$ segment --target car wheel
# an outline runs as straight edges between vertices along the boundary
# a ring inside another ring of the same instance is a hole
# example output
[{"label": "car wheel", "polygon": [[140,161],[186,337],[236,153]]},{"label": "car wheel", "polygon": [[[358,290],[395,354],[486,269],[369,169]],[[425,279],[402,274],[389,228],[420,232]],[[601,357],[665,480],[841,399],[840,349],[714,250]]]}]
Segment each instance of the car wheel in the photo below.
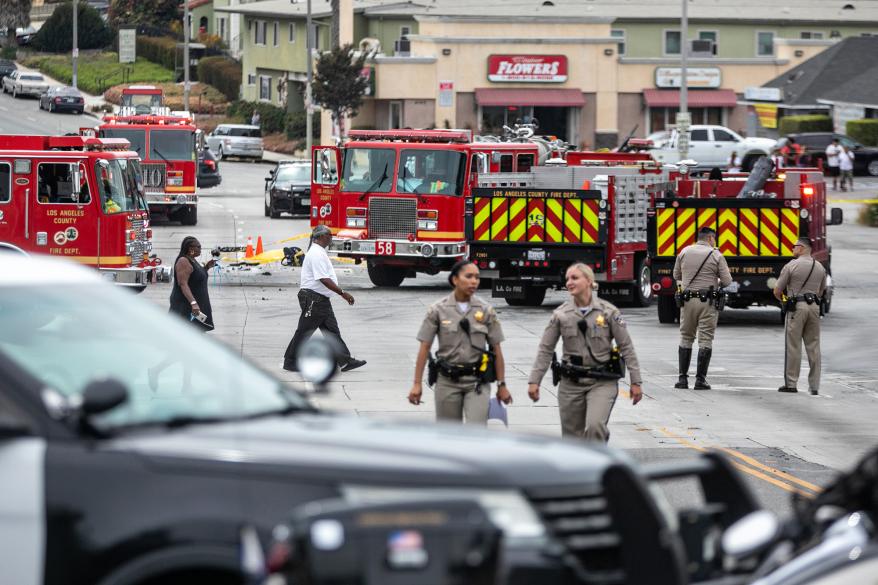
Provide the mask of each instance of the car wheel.
[{"label": "car wheel", "polygon": [[219,146],[216,155],[216,159],[218,160],[222,160],[224,157],[222,146]]},{"label": "car wheel", "polygon": [[266,195],[265,199],[264,200],[264,216],[266,217],[270,217],[271,213],[271,209],[270,196]]},{"label": "car wheel", "polygon": [[54,111],[54,105],[50,102],[48,105],[48,111],[51,113],[55,112]]},{"label": "car wheel", "polygon": [[12,97],[17,99],[18,98],[17,89],[15,88],[13,88],[12,93]]},{"label": "car wheel", "polygon": [[868,174],[872,176],[878,176],[878,158],[875,158],[868,163],[867,170]]},{"label": "car wheel", "polygon": [[753,168],[759,159],[764,158],[766,155],[762,153],[753,153],[745,155],[742,165],[742,172],[750,172]]}]

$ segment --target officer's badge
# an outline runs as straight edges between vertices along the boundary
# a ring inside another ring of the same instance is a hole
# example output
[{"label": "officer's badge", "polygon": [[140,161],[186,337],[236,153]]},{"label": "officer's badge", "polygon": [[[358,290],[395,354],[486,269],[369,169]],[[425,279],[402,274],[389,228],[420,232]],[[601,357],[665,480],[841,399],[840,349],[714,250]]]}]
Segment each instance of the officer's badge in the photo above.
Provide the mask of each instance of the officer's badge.
[{"label": "officer's badge", "polygon": [[477,322],[481,323],[485,320],[485,315],[483,311],[479,310],[474,313],[474,317]]},{"label": "officer's badge", "polygon": [[598,315],[595,322],[598,327],[606,327],[607,323],[605,318],[603,314],[598,314]]}]

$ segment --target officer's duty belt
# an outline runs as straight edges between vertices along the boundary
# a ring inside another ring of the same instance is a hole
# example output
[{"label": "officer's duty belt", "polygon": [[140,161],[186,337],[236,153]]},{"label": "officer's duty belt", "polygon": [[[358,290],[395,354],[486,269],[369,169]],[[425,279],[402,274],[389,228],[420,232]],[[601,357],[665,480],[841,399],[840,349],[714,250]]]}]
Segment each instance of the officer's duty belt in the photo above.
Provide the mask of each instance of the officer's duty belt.
[{"label": "officer's duty belt", "polygon": [[719,291],[715,289],[707,289],[705,290],[686,290],[681,293],[683,302],[693,299],[698,299],[704,302],[717,298]]},{"label": "officer's duty belt", "polygon": [[553,365],[557,368],[557,374],[561,377],[565,378],[577,384],[581,378],[596,379],[606,379],[619,380],[621,376],[605,367],[588,367],[575,365],[565,360]]},{"label": "officer's duty belt", "polygon": [[478,376],[480,373],[479,369],[482,363],[478,362],[471,364],[454,364],[444,360],[438,359],[436,363],[438,369],[438,373],[445,377],[450,378],[453,382],[457,382],[460,378],[468,376]]},{"label": "officer's duty belt", "polygon": [[806,293],[804,294],[795,296],[790,298],[795,302],[805,302],[810,305],[813,304],[818,303],[820,299],[817,294],[811,293]]}]

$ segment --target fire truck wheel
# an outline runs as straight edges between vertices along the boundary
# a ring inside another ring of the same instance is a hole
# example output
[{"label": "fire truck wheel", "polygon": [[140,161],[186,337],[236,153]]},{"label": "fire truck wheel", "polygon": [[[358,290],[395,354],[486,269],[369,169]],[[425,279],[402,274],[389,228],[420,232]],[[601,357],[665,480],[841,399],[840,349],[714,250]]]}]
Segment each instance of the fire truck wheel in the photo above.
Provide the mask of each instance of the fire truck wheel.
[{"label": "fire truck wheel", "polygon": [[399,287],[407,275],[407,269],[405,268],[376,264],[374,261],[370,260],[367,263],[367,269],[370,280],[376,287]]},{"label": "fire truck wheel", "polygon": [[663,324],[674,324],[679,318],[679,310],[672,295],[663,295],[658,297],[657,307],[659,322]]},{"label": "fire truck wheel", "polygon": [[506,302],[511,306],[540,306],[544,301],[547,289],[544,287],[532,287],[526,287],[525,298],[521,299],[505,298]]},{"label": "fire truck wheel", "polygon": [[647,263],[645,258],[641,258],[638,263],[635,274],[636,281],[633,287],[633,300],[636,306],[644,307],[649,305],[651,300],[651,271],[650,267]]},{"label": "fire truck wheel", "polygon": [[742,165],[742,172],[749,172],[752,170],[759,159],[764,157],[765,155],[761,153],[753,153],[745,156]]},{"label": "fire truck wheel", "polygon": [[180,221],[182,225],[192,226],[197,224],[197,208],[193,206],[187,206],[179,212]]}]

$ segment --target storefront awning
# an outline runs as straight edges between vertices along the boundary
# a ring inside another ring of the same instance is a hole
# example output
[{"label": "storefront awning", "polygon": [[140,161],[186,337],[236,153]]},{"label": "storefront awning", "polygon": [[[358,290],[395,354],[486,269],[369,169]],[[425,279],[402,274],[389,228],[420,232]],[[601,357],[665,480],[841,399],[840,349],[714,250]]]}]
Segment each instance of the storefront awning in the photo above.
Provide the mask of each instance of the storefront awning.
[{"label": "storefront awning", "polygon": [[475,88],[476,103],[480,106],[534,106],[557,107],[581,107],[585,105],[585,100],[581,89],[569,88],[550,89],[544,88]]},{"label": "storefront awning", "polygon": [[[729,89],[717,89],[715,90],[688,90],[687,95],[687,107],[691,108],[712,107],[735,107],[737,103],[737,97],[734,91]],[[680,91],[676,89],[644,89],[643,95],[648,107],[680,107]]]}]

